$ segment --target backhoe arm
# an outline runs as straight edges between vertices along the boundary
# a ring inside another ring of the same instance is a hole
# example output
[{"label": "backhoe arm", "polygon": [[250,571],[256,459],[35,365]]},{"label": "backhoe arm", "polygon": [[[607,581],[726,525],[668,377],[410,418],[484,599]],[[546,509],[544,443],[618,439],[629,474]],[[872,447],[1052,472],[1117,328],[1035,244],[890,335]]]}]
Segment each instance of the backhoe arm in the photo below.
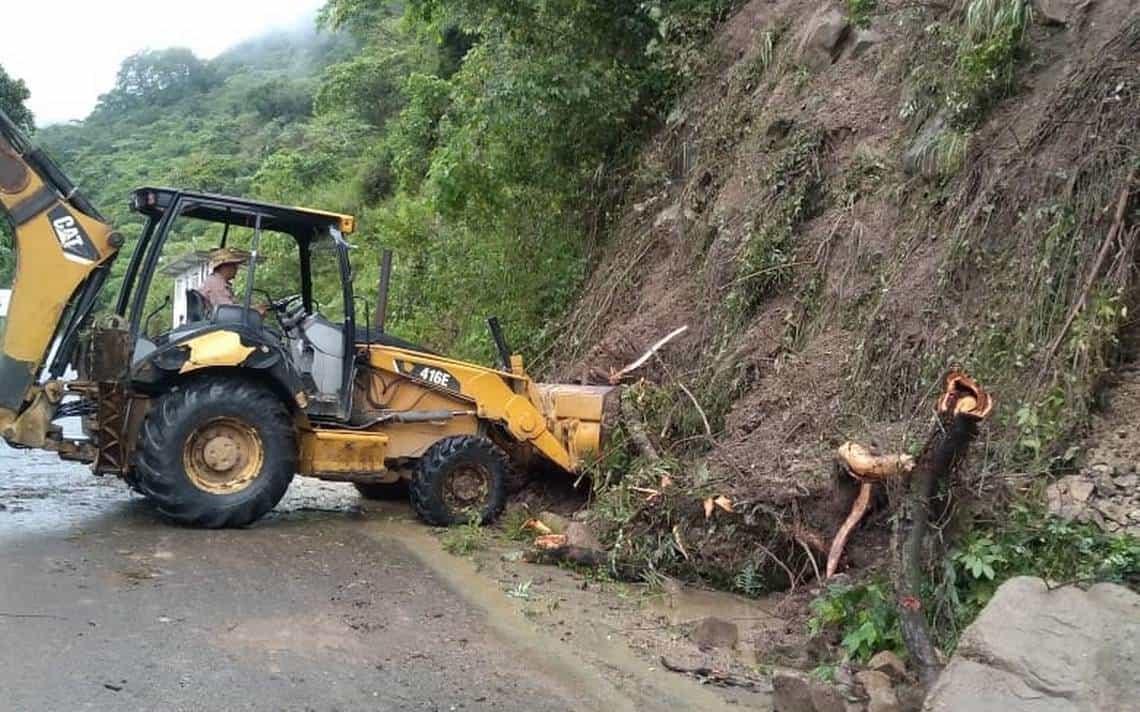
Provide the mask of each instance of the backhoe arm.
[{"label": "backhoe arm", "polygon": [[[0,434],[11,443],[33,447],[42,447],[60,394],[58,388],[42,388],[37,381],[57,337],[69,346],[80,323],[94,305],[96,296],[122,240],[50,159],[38,150],[2,111],[0,111],[0,208],[14,234],[15,272],[7,317],[0,343]],[[52,378],[61,375],[62,367],[52,367]],[[56,360],[65,365],[69,353]]]}]

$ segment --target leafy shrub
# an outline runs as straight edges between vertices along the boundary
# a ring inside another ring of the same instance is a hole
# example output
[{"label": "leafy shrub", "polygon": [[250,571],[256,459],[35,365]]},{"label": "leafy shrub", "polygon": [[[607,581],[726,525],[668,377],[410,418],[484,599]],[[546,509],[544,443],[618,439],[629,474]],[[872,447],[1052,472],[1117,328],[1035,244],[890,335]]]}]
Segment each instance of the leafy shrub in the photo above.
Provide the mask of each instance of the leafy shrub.
[{"label": "leafy shrub", "polygon": [[825,147],[825,133],[817,128],[804,128],[794,132],[765,175],[763,184],[769,188],[768,206],[756,219],[756,227],[745,241],[737,276],[729,296],[729,310],[742,318],[751,315],[765,298],[791,279],[794,266],[794,238],[803,223],[819,214],[823,206],[823,178],[819,158]]},{"label": "leafy shrub", "polygon": [[453,526],[445,531],[441,539],[443,547],[448,553],[459,556],[465,556],[487,548],[489,538],[487,530],[483,528],[479,521],[478,516],[474,516],[470,522],[460,525]]},{"label": "leafy shrub", "polygon": [[900,654],[905,652],[896,610],[887,584],[877,581],[855,585],[833,585],[811,603],[812,616],[809,621],[809,631],[814,635],[831,630],[837,631],[842,637],[841,644],[847,659],[865,662],[879,651],[890,650]]},{"label": "leafy shrub", "polygon": [[1040,577],[1055,584],[1086,584],[1102,581],[1121,583],[1135,588],[1140,586],[1140,539],[1126,534],[1116,535],[1104,533],[1094,525],[1072,522],[1046,515],[1040,508],[1019,504],[998,522],[972,530],[945,558],[942,580],[935,592],[938,605],[935,609],[933,622],[946,650],[952,649],[961,630],[978,615],[1001,583],[1011,577],[1026,575]]},{"label": "leafy shrub", "polygon": [[870,25],[870,13],[876,9],[877,5],[877,0],[847,0],[847,10],[852,22],[858,27],[866,27]]},{"label": "leafy shrub", "polygon": [[1015,85],[1016,66],[1024,47],[1023,42],[1030,15],[1026,0],[973,0],[967,7],[955,64],[955,72],[947,97],[947,104],[956,125],[967,127],[974,126],[995,103],[1011,93]]}]

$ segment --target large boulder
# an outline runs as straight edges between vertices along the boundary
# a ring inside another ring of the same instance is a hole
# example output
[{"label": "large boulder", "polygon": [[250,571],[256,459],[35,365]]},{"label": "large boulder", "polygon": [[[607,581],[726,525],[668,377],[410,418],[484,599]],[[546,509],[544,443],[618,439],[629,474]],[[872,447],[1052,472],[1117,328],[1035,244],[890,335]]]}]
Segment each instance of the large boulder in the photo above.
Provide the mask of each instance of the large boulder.
[{"label": "large boulder", "polygon": [[955,654],[923,705],[928,712],[984,712],[990,710],[1008,712],[1082,712],[1135,709],[1140,698],[1140,596],[1116,584],[1098,584],[1085,591],[1070,585],[1050,591],[1042,579],[1019,576],[1004,583],[974,623],[964,633]]},{"label": "large boulder", "polygon": [[839,55],[850,32],[851,24],[847,17],[836,8],[824,3],[811,18],[801,36],[798,48],[798,59],[800,64],[813,71],[819,71],[832,64]]}]

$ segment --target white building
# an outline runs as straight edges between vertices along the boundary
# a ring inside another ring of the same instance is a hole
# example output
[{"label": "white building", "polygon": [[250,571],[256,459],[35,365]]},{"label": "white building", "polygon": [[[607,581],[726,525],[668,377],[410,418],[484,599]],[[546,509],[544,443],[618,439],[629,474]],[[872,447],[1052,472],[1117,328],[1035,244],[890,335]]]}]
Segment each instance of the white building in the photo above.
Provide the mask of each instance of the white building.
[{"label": "white building", "polygon": [[210,274],[209,263],[210,251],[196,251],[182,255],[161,269],[162,274],[173,277],[174,281],[172,298],[173,312],[172,326],[176,327],[185,323],[187,318],[187,291],[199,288]]}]

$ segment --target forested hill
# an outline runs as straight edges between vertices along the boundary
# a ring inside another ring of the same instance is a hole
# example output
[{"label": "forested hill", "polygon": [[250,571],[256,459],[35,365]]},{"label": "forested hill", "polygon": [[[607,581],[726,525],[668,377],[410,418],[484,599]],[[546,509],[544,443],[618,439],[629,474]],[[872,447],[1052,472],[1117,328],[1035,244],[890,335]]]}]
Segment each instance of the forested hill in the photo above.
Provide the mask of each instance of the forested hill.
[{"label": "forested hill", "polygon": [[[492,313],[502,317],[512,343],[535,354],[551,342],[558,320],[579,288],[630,161],[698,61],[698,46],[733,4],[727,0],[663,0],[647,3],[505,2],[329,0],[313,29],[263,37],[206,62],[179,48],[144,52],[125,60],[116,83],[84,122],[41,128],[37,137],[128,235],[138,228],[125,207],[130,189],[146,183],[207,190],[354,213],[360,218],[355,265],[358,293],[372,293],[381,246],[396,249],[397,267],[390,323],[404,335],[465,357],[491,356],[483,319]],[[183,237],[182,249],[211,247],[205,236]]]},{"label": "forested hill", "polygon": [[[142,52],[123,61],[115,87],[101,97],[98,104],[86,121],[43,127],[35,136],[129,240],[115,273],[122,272],[141,223],[127,208],[131,190],[143,185],[173,186],[239,195],[256,194],[257,176],[267,161],[284,152],[306,149],[306,127],[313,117],[313,97],[319,87],[319,77],[326,68],[355,54],[359,44],[344,34],[318,33],[314,27],[271,35],[240,45],[212,60],[203,61],[188,50],[177,48]],[[164,253],[168,259],[193,248],[209,247],[203,235],[197,244],[171,244]],[[108,296],[117,292],[117,280],[110,285]]]},{"label": "forested hill", "polygon": [[111,217],[120,225],[130,221],[126,208],[128,191],[142,184],[171,185],[215,191],[248,193],[261,164],[278,151],[301,144],[297,131],[312,115],[312,97],[322,70],[355,52],[354,43],[343,35],[321,34],[311,31],[277,34],[235,48],[211,61],[202,61],[185,48],[148,51],[130,57],[122,64],[115,87],[103,97],[86,121],[43,128],[35,136]]}]

